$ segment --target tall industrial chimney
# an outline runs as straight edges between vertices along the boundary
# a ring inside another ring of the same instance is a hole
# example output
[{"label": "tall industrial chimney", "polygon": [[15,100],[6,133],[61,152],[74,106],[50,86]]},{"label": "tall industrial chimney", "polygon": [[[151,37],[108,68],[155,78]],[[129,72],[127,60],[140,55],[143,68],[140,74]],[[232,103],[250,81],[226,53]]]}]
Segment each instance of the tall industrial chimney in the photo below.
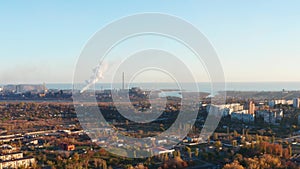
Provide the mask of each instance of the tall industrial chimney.
[{"label": "tall industrial chimney", "polygon": [[125,73],[123,71],[122,76],[122,90],[126,89],[125,88]]}]

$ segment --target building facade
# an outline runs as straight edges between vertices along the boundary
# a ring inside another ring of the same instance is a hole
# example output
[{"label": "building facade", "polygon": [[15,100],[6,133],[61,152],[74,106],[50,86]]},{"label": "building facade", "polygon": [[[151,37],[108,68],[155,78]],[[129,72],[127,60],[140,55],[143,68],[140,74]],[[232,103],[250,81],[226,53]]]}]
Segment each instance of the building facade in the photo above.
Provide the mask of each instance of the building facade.
[{"label": "building facade", "polygon": [[241,111],[242,111],[244,107],[238,103],[233,103],[231,104],[214,105],[207,105],[206,109],[208,113],[209,112],[217,112],[223,115],[221,116],[224,117],[231,115],[232,112]]},{"label": "building facade", "polygon": [[296,98],[294,99],[293,100],[293,107],[295,108],[299,108],[300,106],[300,98]]},{"label": "building facade", "polygon": [[15,168],[19,168],[21,167],[28,168],[32,167],[35,163],[35,159],[32,157],[24,157],[22,152],[12,152],[14,153],[0,154],[0,169]]},{"label": "building facade", "polygon": [[246,110],[241,110],[243,111],[232,112],[231,115],[231,119],[234,120],[235,120],[247,123],[253,123],[255,119],[255,114],[251,114],[247,113],[250,111]]},{"label": "building facade", "polygon": [[283,111],[281,110],[261,110],[256,112],[257,117],[259,117],[263,118],[263,119],[265,123],[274,124],[279,124],[283,117]]},{"label": "building facade", "polygon": [[249,104],[249,112],[248,113],[250,114],[254,114],[255,110],[255,103],[252,101],[250,101]]}]

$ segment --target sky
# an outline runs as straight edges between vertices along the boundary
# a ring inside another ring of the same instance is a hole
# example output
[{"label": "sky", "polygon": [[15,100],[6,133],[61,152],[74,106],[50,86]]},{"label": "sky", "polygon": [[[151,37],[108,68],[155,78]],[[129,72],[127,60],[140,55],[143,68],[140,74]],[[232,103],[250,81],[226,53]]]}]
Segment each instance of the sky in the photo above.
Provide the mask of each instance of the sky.
[{"label": "sky", "polygon": [[118,0],[86,1],[68,1],[52,0],[38,1],[34,0],[20,1],[11,0],[0,2],[0,84],[19,83],[72,83],[74,71],[77,59],[88,40],[98,31],[106,25],[118,19],[129,15],[147,12],[158,12],[177,16],[196,26],[210,41],[216,50],[224,71],[226,82],[245,82],[300,81],[300,21],[300,1],[295,0],[283,1],[276,0],[262,1],[258,0],[248,1],[230,0],[226,1],[216,0],[205,1],[195,0],[154,0],[148,1],[132,0],[122,1]]}]

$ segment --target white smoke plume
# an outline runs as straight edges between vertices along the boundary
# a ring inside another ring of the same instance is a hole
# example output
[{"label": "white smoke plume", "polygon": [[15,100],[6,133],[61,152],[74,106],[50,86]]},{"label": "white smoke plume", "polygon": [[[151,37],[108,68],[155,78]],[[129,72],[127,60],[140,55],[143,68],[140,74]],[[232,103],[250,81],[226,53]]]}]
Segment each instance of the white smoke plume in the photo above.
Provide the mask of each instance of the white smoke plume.
[{"label": "white smoke plume", "polygon": [[86,82],[86,86],[79,92],[82,93],[89,89],[89,88],[100,80],[104,78],[104,75],[103,74],[107,71],[108,67],[108,64],[107,63],[104,63],[100,64],[93,69],[93,74],[88,81],[87,79]]}]

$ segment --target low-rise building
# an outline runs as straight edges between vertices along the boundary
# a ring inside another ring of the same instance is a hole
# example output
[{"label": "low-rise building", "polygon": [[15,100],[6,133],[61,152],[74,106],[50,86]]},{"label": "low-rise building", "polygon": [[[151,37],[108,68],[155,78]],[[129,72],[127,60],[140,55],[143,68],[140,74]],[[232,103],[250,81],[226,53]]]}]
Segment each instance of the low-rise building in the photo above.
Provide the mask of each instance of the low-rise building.
[{"label": "low-rise building", "polygon": [[11,160],[14,159],[23,158],[23,153],[21,152],[14,152],[12,153],[0,154],[0,160],[5,161]]},{"label": "low-rise building", "polygon": [[176,150],[172,149],[169,149],[171,150],[161,147],[155,147],[148,150],[150,151],[154,154],[156,155],[163,154],[168,154],[172,155],[172,153]]},{"label": "low-rise building", "polygon": [[76,145],[63,143],[60,145],[61,149],[62,149],[66,151],[74,151],[75,150],[75,146]]},{"label": "low-rise building", "polygon": [[14,153],[0,154],[0,169],[13,168],[18,168],[22,167],[27,168],[32,167],[35,163],[35,159],[32,157],[24,157],[22,152],[12,152]]}]

